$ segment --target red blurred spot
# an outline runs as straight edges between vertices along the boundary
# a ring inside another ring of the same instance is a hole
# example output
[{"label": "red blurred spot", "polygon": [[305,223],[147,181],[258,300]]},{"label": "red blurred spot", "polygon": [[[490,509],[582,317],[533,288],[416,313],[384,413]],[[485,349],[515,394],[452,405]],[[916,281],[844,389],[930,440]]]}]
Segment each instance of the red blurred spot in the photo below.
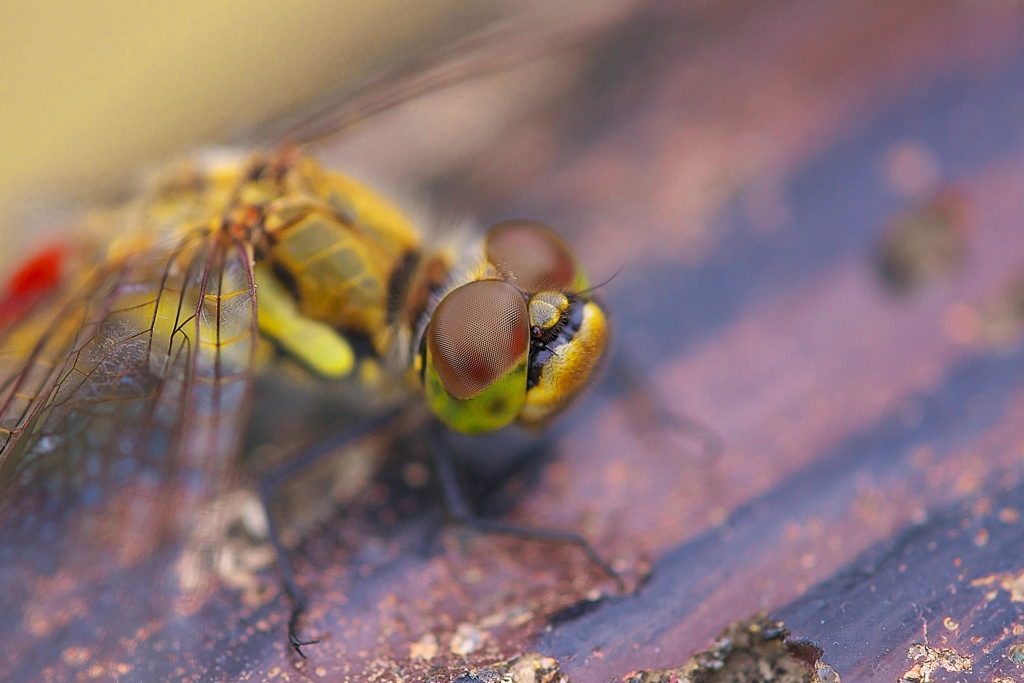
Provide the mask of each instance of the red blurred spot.
[{"label": "red blurred spot", "polygon": [[59,284],[66,255],[64,247],[52,246],[39,252],[16,271],[8,282],[0,299],[0,326],[15,322],[28,312],[34,302],[53,289]]},{"label": "red blurred spot", "polygon": [[45,292],[53,288],[59,283],[61,270],[65,257],[65,249],[60,246],[52,246],[38,253],[15,273],[7,284],[7,298],[19,295]]}]

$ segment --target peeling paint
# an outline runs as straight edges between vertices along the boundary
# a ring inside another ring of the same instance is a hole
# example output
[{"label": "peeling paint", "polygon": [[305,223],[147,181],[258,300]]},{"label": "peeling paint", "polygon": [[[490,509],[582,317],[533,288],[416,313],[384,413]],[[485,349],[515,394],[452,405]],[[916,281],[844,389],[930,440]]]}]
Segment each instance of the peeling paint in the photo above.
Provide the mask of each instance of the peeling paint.
[{"label": "peeling paint", "polygon": [[907,659],[917,660],[917,663],[901,676],[898,683],[927,683],[932,680],[931,675],[939,669],[951,672],[971,672],[973,663],[971,657],[961,654],[950,648],[936,649],[922,643],[914,643],[908,648]]}]

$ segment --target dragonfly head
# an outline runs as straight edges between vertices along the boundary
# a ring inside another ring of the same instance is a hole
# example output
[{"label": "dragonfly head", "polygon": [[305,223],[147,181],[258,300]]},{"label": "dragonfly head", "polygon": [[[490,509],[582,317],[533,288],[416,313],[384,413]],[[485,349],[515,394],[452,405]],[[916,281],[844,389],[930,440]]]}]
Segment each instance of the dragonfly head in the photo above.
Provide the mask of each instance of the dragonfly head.
[{"label": "dragonfly head", "polygon": [[535,223],[514,220],[493,227],[485,240],[486,275],[448,291],[434,310],[420,348],[425,393],[433,410],[451,428],[468,433],[492,432],[514,421],[530,426],[542,424],[566,407],[588,384],[608,345],[608,321],[602,306],[588,294],[586,276],[563,241],[548,228]]}]

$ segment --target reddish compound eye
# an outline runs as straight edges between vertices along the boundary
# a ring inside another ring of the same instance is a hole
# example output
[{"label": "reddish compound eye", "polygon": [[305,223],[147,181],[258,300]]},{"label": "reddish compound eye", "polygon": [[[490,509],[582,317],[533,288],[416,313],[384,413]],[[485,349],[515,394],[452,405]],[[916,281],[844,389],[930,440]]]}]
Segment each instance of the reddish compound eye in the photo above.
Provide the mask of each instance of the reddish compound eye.
[{"label": "reddish compound eye", "polygon": [[571,288],[577,280],[577,268],[573,256],[561,238],[548,228],[538,223],[526,221],[506,221],[493,227],[488,234],[485,247],[488,260],[511,275],[517,288],[526,292],[534,292],[546,290],[563,290]]},{"label": "reddish compound eye", "polygon": [[497,280],[482,280],[463,285],[446,295],[433,314],[427,333],[427,344],[434,367],[445,389],[452,397],[464,400],[474,397],[506,374],[521,360],[529,342],[529,319],[526,304],[521,293],[510,284]]}]

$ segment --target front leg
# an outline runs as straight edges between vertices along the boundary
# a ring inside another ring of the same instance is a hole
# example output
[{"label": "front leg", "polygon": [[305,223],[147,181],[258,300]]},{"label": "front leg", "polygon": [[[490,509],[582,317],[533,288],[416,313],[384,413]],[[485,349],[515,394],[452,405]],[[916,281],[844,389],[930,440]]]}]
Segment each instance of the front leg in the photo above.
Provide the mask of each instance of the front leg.
[{"label": "front leg", "polygon": [[280,530],[271,512],[271,501],[278,488],[294,474],[324,457],[357,440],[376,432],[391,423],[404,411],[399,407],[389,411],[379,417],[340,431],[336,434],[312,446],[264,475],[260,481],[260,496],[268,522],[268,536],[276,554],[276,563],[286,592],[292,604],[288,625],[288,636],[291,647],[302,659],[307,658],[301,647],[319,642],[321,638],[306,640],[299,636],[299,621],[308,604],[306,596],[297,583],[286,549],[281,539]]},{"label": "front leg", "polygon": [[567,544],[579,547],[595,565],[615,581],[620,591],[625,591],[625,584],[622,578],[583,536],[575,532],[541,528],[482,518],[473,513],[459,485],[450,448],[442,436],[443,427],[438,421],[428,431],[428,442],[436,464],[436,470],[441,486],[443,500],[447,514],[453,522],[485,533],[511,536],[539,542]]}]

